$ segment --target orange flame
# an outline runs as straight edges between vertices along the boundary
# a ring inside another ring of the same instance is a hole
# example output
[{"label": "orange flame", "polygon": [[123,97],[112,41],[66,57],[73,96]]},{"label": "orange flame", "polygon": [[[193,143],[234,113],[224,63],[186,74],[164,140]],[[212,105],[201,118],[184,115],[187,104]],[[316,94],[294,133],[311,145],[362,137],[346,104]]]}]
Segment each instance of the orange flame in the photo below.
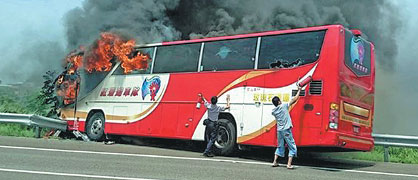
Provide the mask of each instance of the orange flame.
[{"label": "orange flame", "polygon": [[113,54],[111,50],[114,42],[116,40],[116,36],[110,33],[102,33],[100,39],[96,40],[96,45],[91,52],[87,55],[86,60],[86,70],[91,73],[93,70],[98,71],[110,71],[111,67],[112,67],[112,63],[110,62],[113,57]]},{"label": "orange flame", "polygon": [[130,40],[126,42],[119,45],[121,46],[114,46],[113,51],[113,52],[118,59],[120,62],[121,60],[121,66],[124,70],[125,74],[129,73],[134,70],[147,69],[148,67],[148,62],[150,59],[149,55],[142,54],[139,52],[136,54],[131,58],[128,56],[132,53],[134,49],[133,48],[135,44],[135,40]]},{"label": "orange flame", "polygon": [[[66,58],[67,66],[67,71],[58,78],[57,85],[57,95],[63,97],[65,105],[70,104],[74,102],[78,89],[77,84],[80,80],[77,71],[79,68],[84,67],[89,73],[105,71],[110,71],[112,67],[112,59],[116,59],[120,61],[125,74],[129,73],[135,70],[147,69],[149,61],[151,60],[149,55],[138,52],[134,55],[135,40],[123,40],[120,36],[108,32],[100,33],[100,38],[96,41],[94,45],[90,46],[89,50],[84,56],[84,47],[81,47],[77,50],[72,51]],[[77,76],[77,78],[68,78],[68,75]]]},{"label": "orange flame", "polygon": [[66,61],[67,63],[71,63],[70,68],[69,66],[68,73],[70,74],[74,74],[76,70],[77,71],[81,66],[82,68],[83,62],[82,63],[83,58],[82,55],[69,55],[68,57],[67,55]]},{"label": "orange flame", "polygon": [[146,69],[148,66],[148,62],[150,59],[148,55],[144,55],[139,53],[134,57],[130,57],[134,49],[135,44],[135,40],[131,40],[125,41],[119,36],[111,33],[106,32],[101,34],[100,39],[96,40],[96,45],[91,52],[87,55],[86,60],[86,70],[90,73],[94,71],[110,71],[112,66],[111,61],[115,56],[117,60],[121,61],[122,65],[121,65],[124,70],[124,73],[128,73],[134,70]]},{"label": "orange flame", "polygon": [[57,96],[63,97],[63,102],[65,105],[72,104],[75,100],[77,92],[78,94],[79,88],[77,85],[78,79],[75,80],[66,78],[62,75],[61,75],[56,83],[57,87],[57,92],[56,90]]}]

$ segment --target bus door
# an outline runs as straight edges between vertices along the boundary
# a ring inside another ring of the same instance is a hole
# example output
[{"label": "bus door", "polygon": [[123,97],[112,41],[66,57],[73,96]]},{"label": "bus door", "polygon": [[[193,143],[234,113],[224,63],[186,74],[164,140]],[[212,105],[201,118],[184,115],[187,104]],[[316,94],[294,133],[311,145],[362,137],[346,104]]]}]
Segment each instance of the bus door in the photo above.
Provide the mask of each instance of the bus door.
[{"label": "bus door", "polygon": [[[241,93],[238,93],[243,95],[241,100],[242,104],[241,109],[242,107],[242,113],[241,120],[238,121],[237,125],[238,133],[238,137],[242,136],[246,137],[241,139],[239,137],[238,141],[244,142],[249,140],[259,135],[257,134],[262,126],[263,103],[266,103],[263,99],[264,95],[264,88],[261,88],[262,85],[264,85],[264,77],[259,77],[261,78],[256,78],[248,80],[244,85]],[[258,141],[252,141],[248,144],[257,145],[262,145],[262,142]]]},{"label": "bus door", "polygon": [[[125,101],[123,94],[125,91],[125,87],[127,87],[127,82],[124,76],[111,76],[106,83],[105,87],[101,89],[100,97],[106,97],[105,101],[107,102],[106,104],[109,108],[109,114],[105,114],[106,120],[106,121],[119,122],[125,122],[129,120],[127,117],[129,109],[129,107]],[[118,133],[124,134],[123,133],[125,132],[120,128],[116,128],[113,126],[105,126],[105,132]]]}]

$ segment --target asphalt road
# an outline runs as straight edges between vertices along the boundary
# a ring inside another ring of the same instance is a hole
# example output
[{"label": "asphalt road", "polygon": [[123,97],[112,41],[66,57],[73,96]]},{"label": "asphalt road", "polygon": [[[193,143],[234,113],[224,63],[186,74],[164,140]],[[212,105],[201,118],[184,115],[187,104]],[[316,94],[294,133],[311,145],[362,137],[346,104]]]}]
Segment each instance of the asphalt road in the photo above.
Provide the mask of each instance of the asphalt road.
[{"label": "asphalt road", "polygon": [[381,180],[390,179],[418,179],[418,165],[413,165],[389,163],[377,163],[364,161],[340,160],[321,157],[307,157],[299,158],[295,163],[298,167],[293,170],[288,170],[284,167],[270,168],[273,149],[258,149],[237,154],[233,157],[222,157],[206,158],[201,156],[202,144],[197,142],[193,144],[181,141],[163,140],[145,140],[130,142],[135,144],[120,144],[106,145],[102,143],[70,140],[38,139],[30,138],[0,137],[0,179],[114,179],[218,179],[291,179],[333,179],[377,179]]}]

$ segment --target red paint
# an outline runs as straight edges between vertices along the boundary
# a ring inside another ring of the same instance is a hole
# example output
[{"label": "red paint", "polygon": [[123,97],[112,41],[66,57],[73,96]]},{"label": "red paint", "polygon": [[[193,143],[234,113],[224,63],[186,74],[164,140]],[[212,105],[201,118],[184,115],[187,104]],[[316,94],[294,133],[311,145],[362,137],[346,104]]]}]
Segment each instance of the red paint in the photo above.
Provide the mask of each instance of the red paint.
[{"label": "red paint", "polygon": [[107,97],[108,96],[114,96],[116,90],[117,89],[113,87],[109,89]]},{"label": "red paint", "polygon": [[133,88],[131,96],[138,96],[138,93],[140,89],[139,87],[134,87],[136,88]]},{"label": "red paint", "polygon": [[129,87],[125,88],[123,95],[125,96],[129,96],[131,91],[131,89],[132,88]]}]

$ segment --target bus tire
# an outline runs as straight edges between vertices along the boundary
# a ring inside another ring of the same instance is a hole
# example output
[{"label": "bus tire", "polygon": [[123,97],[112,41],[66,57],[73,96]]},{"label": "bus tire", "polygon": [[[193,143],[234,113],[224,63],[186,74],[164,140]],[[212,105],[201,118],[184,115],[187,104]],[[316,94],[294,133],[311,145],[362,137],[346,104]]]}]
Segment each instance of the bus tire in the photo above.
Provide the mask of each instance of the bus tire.
[{"label": "bus tire", "polygon": [[218,130],[216,140],[214,144],[215,146],[215,153],[219,155],[230,155],[235,151],[236,147],[236,129],[234,125],[230,120],[226,119],[219,119],[218,122]]},{"label": "bus tire", "polygon": [[99,112],[95,112],[87,121],[86,128],[86,133],[90,140],[97,141],[99,141],[103,139],[104,135],[104,127],[105,119],[103,113]]}]

